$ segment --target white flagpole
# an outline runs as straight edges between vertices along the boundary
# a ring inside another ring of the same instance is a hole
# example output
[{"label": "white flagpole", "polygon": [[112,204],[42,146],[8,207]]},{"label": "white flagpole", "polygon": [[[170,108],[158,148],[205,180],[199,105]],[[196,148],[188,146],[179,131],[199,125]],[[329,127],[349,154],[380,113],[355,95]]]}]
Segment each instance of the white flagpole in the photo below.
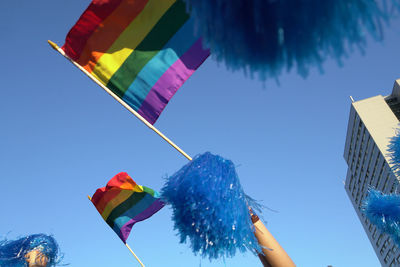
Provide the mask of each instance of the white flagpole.
[{"label": "white flagpole", "polygon": [[90,73],[85,69],[69,57],[65,53],[62,49],[60,49],[58,45],[53,42],[49,40],[48,41],[48,42],[52,48],[53,48],[57,51],[67,59],[91,79],[122,105],[134,115],[148,127],[156,133],[190,161],[193,159],[174,143],[150,123],[139,114],[120,98],[108,88],[105,86],[97,79]]},{"label": "white flagpole", "polygon": [[[142,267],[146,267],[145,266],[141,261],[136,255],[127,243],[124,243],[125,245],[133,255],[135,258],[139,263]],[[89,201],[91,201],[91,197],[89,195],[88,197]]]}]

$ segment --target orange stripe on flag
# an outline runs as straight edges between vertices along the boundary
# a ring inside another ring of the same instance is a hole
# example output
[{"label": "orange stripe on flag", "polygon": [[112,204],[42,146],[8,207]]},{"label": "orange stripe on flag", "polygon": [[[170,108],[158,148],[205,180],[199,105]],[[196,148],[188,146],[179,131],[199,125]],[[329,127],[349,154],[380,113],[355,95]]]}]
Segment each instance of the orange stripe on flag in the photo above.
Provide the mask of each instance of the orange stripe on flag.
[{"label": "orange stripe on flag", "polygon": [[93,68],[95,67],[98,60],[111,46],[114,42],[125,29],[136,17],[144,8],[148,1],[146,0],[124,0],[112,14],[106,19],[103,22],[88,40],[84,49],[80,57],[77,61],[77,63],[84,67],[87,71],[92,72]]},{"label": "orange stripe on flag", "polygon": [[105,221],[108,217],[114,208],[115,208],[129,198],[134,192],[132,191],[126,190],[122,190],[120,193],[107,204],[104,210],[101,214],[101,215]]},{"label": "orange stripe on flag", "polygon": [[95,203],[92,201],[99,213],[102,214],[102,213],[109,202],[116,197],[117,197],[121,190],[116,188],[117,189],[111,190],[109,190],[107,194],[103,194],[100,200],[96,203]]}]

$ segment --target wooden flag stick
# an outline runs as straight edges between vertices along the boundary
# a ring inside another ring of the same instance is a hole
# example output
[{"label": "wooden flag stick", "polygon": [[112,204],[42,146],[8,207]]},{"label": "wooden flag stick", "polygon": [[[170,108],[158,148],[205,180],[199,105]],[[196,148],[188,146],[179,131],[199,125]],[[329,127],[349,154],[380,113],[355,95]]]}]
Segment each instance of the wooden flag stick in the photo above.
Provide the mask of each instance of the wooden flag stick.
[{"label": "wooden flag stick", "polygon": [[48,42],[52,48],[53,48],[57,51],[67,59],[85,74],[98,85],[102,88],[110,95],[121,104],[135,116],[147,126],[156,133],[173,147],[190,161],[192,160],[192,158],[167,137],[156,128],[133,109],[108,88],[104,85],[90,73],[67,55],[65,53],[62,49],[60,49],[58,45],[53,42],[49,40],[48,41]]},{"label": "wooden flag stick", "polygon": [[[141,261],[136,255],[127,243],[124,243],[125,245],[133,255],[135,258],[139,263],[142,267],[146,267],[145,266]],[[88,195],[88,198],[90,202],[92,198]]]},{"label": "wooden flag stick", "polygon": [[146,267],[144,265],[132,250],[130,247],[126,242],[125,244],[126,246],[130,251],[136,259],[141,265],[142,267]]}]

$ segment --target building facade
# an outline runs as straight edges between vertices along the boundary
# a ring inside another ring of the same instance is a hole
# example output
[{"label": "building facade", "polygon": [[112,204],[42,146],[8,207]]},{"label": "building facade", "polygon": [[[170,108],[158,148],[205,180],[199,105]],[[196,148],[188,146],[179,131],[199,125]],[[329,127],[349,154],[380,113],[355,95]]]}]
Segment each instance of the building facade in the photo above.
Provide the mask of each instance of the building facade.
[{"label": "building facade", "polygon": [[351,105],[349,120],[344,153],[344,157],[348,165],[345,187],[347,193],[382,266],[389,267],[400,266],[400,250],[388,236],[382,233],[373,225],[369,222],[361,211],[363,201],[368,193],[368,188],[372,187],[385,193],[394,193],[400,190],[399,183],[399,179],[392,171],[387,151],[389,142],[389,138],[394,136],[399,125],[400,113],[400,79],[395,82],[391,95],[385,97],[380,95],[354,102]]}]

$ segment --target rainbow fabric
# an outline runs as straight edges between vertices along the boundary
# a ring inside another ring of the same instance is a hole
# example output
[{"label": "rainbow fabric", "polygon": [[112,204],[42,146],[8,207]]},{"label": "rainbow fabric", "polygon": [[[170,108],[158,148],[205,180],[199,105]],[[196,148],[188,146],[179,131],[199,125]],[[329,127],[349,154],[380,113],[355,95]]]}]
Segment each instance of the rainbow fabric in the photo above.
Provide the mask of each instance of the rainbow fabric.
[{"label": "rainbow fabric", "polygon": [[127,173],[121,172],[112,178],[105,187],[97,189],[91,200],[102,217],[121,239],[125,243],[129,235],[132,228],[135,223],[146,219],[150,217],[165,205],[158,197],[158,192],[144,186],[137,185]]},{"label": "rainbow fabric", "polygon": [[193,73],[209,55],[209,50],[203,48],[201,38],[195,35],[193,20],[187,14],[185,4],[180,0],[94,0],[67,35],[65,44],[62,48],[69,57],[80,65],[123,100],[149,122],[154,124],[156,120],[177,90]]}]

